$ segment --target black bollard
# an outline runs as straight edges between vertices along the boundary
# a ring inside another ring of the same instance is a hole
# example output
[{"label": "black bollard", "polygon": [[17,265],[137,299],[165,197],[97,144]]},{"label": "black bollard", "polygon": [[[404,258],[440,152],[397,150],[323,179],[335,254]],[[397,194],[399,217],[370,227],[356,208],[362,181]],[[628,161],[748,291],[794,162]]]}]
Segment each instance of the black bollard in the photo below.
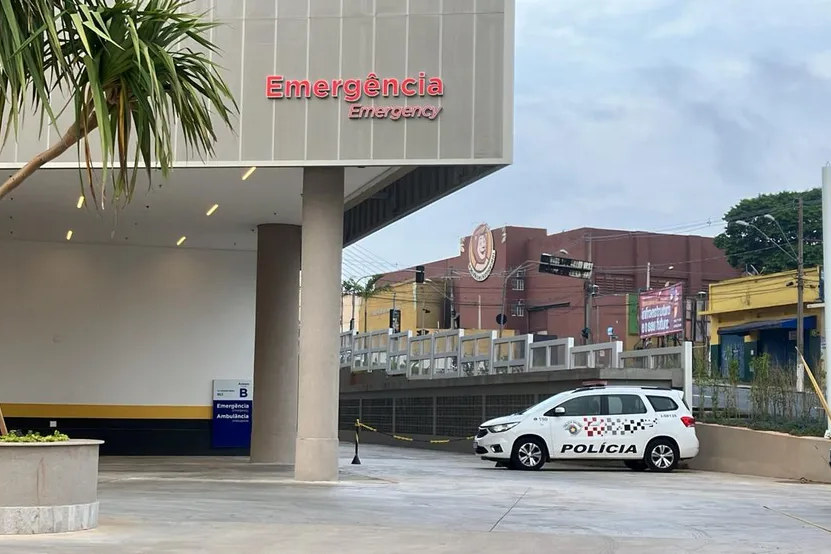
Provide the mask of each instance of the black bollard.
[{"label": "black bollard", "polygon": [[356,418],[355,427],[355,453],[352,461],[352,465],[362,465],[359,457],[359,447],[360,425],[360,420]]}]

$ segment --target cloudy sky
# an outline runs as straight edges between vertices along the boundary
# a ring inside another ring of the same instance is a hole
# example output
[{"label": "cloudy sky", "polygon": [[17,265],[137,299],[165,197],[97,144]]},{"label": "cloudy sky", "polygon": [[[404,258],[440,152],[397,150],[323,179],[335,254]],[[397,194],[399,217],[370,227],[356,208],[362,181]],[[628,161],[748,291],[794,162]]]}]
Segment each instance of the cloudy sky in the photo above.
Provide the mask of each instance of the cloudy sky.
[{"label": "cloudy sky", "polygon": [[458,254],[459,237],[469,234],[477,223],[542,227],[554,232],[583,226],[714,235],[722,230],[717,224],[723,213],[743,197],[786,189],[801,190],[820,185],[820,168],[831,156],[831,0],[517,0],[515,100],[515,164],[379,232],[346,251],[346,258],[372,260],[375,268],[410,265]]}]

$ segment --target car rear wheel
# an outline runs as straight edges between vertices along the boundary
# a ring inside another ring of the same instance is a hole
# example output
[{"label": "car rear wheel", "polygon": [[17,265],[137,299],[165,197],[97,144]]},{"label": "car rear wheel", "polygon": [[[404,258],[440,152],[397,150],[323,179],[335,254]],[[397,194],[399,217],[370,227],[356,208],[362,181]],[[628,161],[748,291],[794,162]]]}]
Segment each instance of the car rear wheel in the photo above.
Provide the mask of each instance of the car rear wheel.
[{"label": "car rear wheel", "polygon": [[524,437],[515,442],[511,462],[512,468],[527,471],[535,471],[541,469],[546,461],[546,451],[545,446],[541,439],[534,437]]},{"label": "car rear wheel", "polygon": [[679,453],[677,448],[673,442],[667,439],[656,439],[650,443],[647,447],[644,460],[648,468],[652,471],[666,473],[673,471],[677,466],[679,462]]},{"label": "car rear wheel", "polygon": [[643,472],[647,469],[647,465],[644,461],[640,460],[627,460],[623,463],[627,466],[626,467],[633,471],[639,472]]}]

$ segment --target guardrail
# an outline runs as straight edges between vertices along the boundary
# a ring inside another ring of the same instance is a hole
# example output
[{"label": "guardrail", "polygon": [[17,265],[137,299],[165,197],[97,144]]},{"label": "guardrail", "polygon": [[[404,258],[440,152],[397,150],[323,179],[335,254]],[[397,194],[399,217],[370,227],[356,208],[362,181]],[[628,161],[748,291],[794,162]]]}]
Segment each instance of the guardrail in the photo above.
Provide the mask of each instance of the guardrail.
[{"label": "guardrail", "polygon": [[[340,365],[354,372],[384,371],[389,375],[405,375],[410,380],[440,379],[590,368],[599,369],[683,369],[684,383],[692,383],[692,343],[686,342],[677,347],[624,351],[622,341],[575,346],[573,338],[550,340],[534,343],[532,334],[498,338],[495,330],[466,335],[463,330],[445,330],[414,337],[408,332],[394,334],[390,329],[364,334],[351,332],[341,333]],[[692,406],[692,387],[685,385],[685,397]]]},{"label": "guardrail", "polygon": [[533,335],[521,335],[517,336],[500,338],[493,341],[493,360],[492,364],[495,374],[524,373],[528,371],[528,353],[533,339]]},{"label": "guardrail", "polygon": [[493,344],[497,336],[496,330],[469,335],[460,334],[460,358],[462,375],[466,377],[481,376],[492,374],[492,361]]},{"label": "guardrail", "polygon": [[574,347],[574,338],[566,338],[538,342],[529,344],[531,353],[529,357],[529,371],[536,371],[566,370],[571,368],[571,359],[570,352]]}]

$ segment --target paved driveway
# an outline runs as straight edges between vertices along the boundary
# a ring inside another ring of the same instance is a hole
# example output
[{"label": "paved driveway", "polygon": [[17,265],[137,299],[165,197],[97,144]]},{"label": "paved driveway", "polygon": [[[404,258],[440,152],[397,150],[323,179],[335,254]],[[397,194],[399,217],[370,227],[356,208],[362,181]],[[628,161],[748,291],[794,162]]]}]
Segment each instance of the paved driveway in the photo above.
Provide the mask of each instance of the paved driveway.
[{"label": "paved driveway", "polygon": [[478,552],[543,553],[617,553],[722,552],[731,554],[824,552],[831,540],[831,516],[831,487],[683,470],[669,475],[631,472],[625,469],[552,466],[539,473],[511,472],[469,456],[381,446],[362,446],[362,465],[352,467],[350,445],[342,446],[342,482],[335,485],[293,484],[289,469],[250,465],[241,459],[204,458],[178,459],[138,458],[103,458],[100,492],[102,518],[98,530],[64,535],[0,538],[0,552],[5,554],[70,553],[328,553],[341,554]]}]

